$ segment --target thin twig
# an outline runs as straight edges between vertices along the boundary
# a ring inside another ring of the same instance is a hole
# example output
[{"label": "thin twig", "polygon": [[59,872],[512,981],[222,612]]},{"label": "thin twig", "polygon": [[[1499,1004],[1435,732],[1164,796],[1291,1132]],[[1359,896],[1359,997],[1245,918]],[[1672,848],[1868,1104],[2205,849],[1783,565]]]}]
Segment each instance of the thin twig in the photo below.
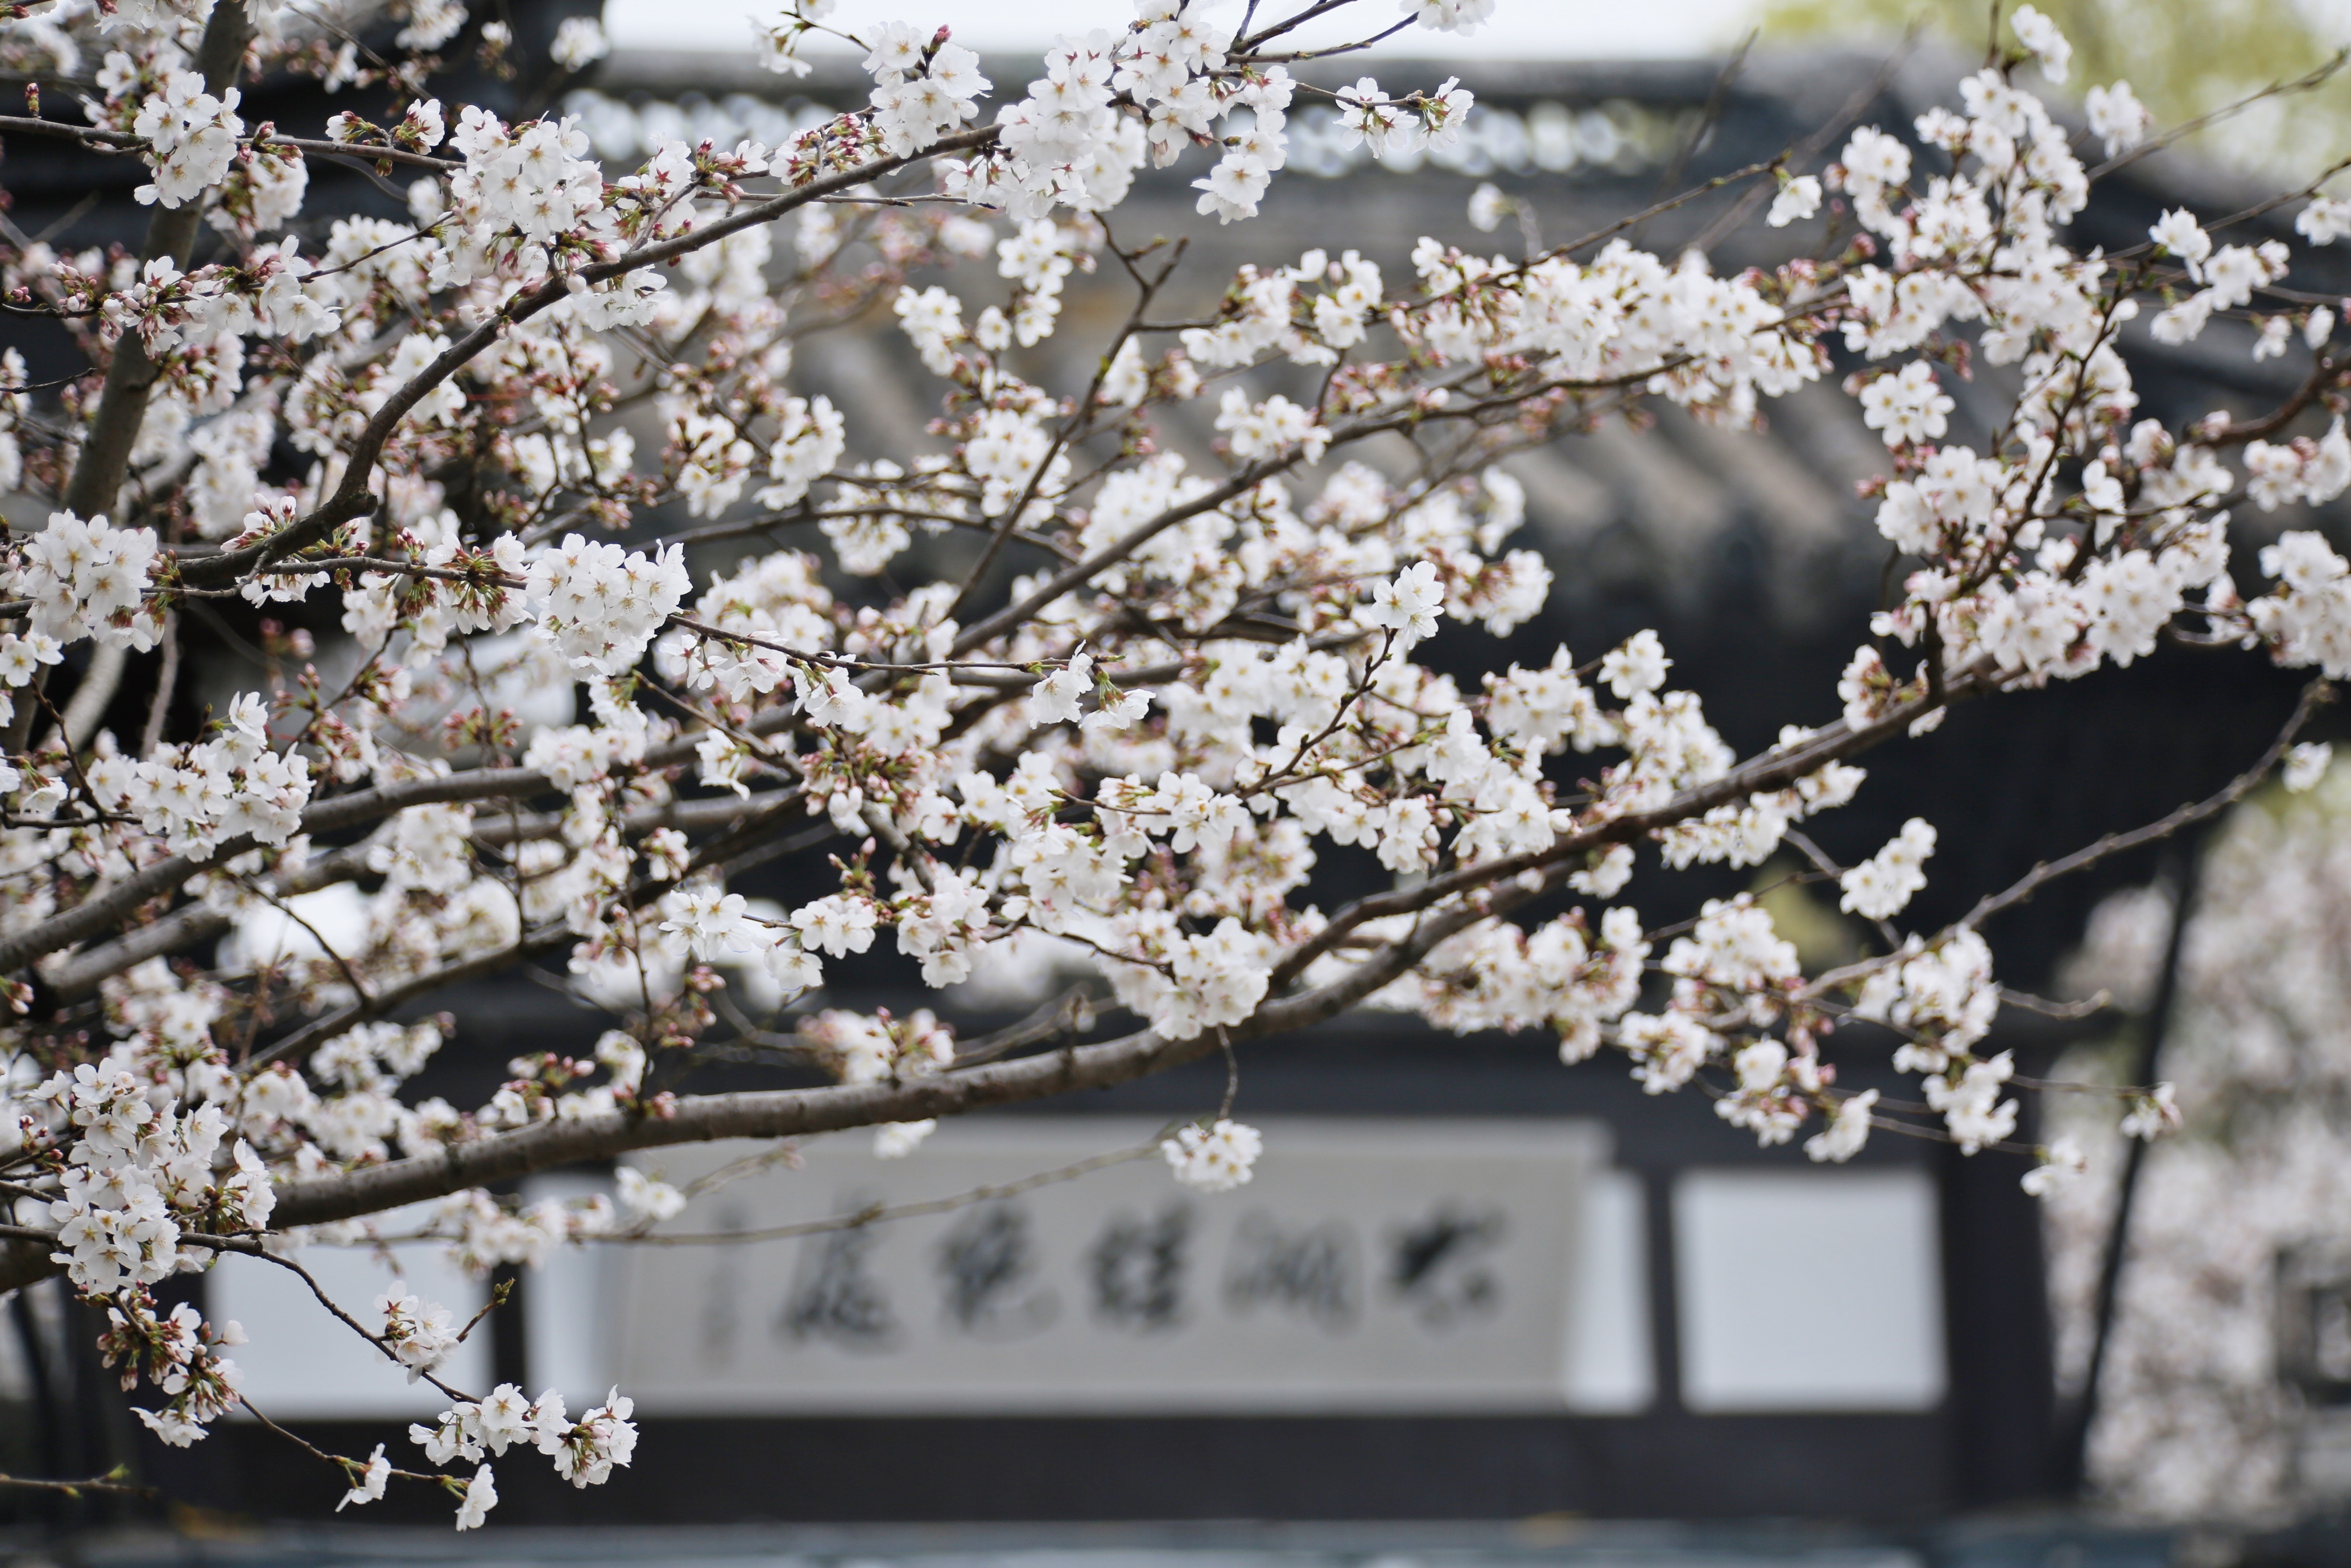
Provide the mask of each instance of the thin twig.
[{"label": "thin twig", "polygon": [[[1848,99],[1836,114],[1825,121],[1779,162],[1791,171],[1800,172],[1813,161],[1884,92],[1917,43],[1921,26],[1914,23],[1866,84]],[[1703,255],[1724,236],[1746,222],[1771,190],[1760,184],[1748,192],[1728,211],[1718,216],[1688,246]]]},{"label": "thin twig", "polygon": [[2332,699],[2331,683],[2323,678],[2308,683],[2285,727],[2256,762],[2216,794],[2178,809],[2154,822],[2128,831],[2109,834],[2069,856],[2039,864],[2008,889],[1981,898],[1953,929],[1977,929],[1991,916],[2028,899],[2043,885],[2111,856],[2160,840],[2221,812],[2252,790],[2276,767],[2295,737],[2322,704]]},{"label": "thin twig", "polygon": [[[1700,112],[1661,174],[1652,198],[1653,204],[1668,197],[1679,184],[1690,162],[1710,137],[1719,123],[1731,87],[1744,69],[1748,57],[1760,35],[1760,29],[1750,28],[1717,74]],[[1639,244],[1640,225],[1631,231],[1631,242]]]},{"label": "thin twig", "polygon": [[2110,159],[2089,171],[2085,178],[2093,182],[2147,156],[2199,130],[2230,118],[2270,98],[2315,89],[2351,63],[2351,47],[2337,51],[2329,60],[2298,79],[2275,81],[2232,102],[2183,122]]},{"label": "thin twig", "polygon": [[182,653],[178,614],[174,611],[164,615],[162,634],[162,652],[156,686],[142,729],[138,758],[151,758],[160,747],[169,716],[171,705],[178,681]]},{"label": "thin twig", "polygon": [[1077,1163],[1007,1182],[985,1185],[953,1196],[897,1205],[870,1204],[859,1209],[826,1218],[744,1231],[670,1235],[653,1233],[599,1239],[636,1244],[664,1246],[723,1245],[785,1239],[862,1228],[883,1222],[949,1212],[980,1203],[1019,1196],[1043,1186],[1067,1182],[1097,1171],[1153,1155],[1160,1150],[1165,1137],[1155,1137],[1148,1143],[1097,1155]]},{"label": "thin twig", "polygon": [[70,1498],[77,1498],[84,1492],[99,1492],[150,1498],[159,1495],[155,1488],[126,1482],[120,1479],[129,1473],[127,1466],[119,1466],[101,1477],[74,1480],[59,1480],[0,1474],[0,1487],[57,1492]]},{"label": "thin twig", "polygon": [[2104,988],[2091,998],[2067,1002],[2055,1000],[2003,986],[1999,988],[2001,1005],[2054,1019],[2070,1020],[2094,1017],[2114,1010],[2113,998]]}]

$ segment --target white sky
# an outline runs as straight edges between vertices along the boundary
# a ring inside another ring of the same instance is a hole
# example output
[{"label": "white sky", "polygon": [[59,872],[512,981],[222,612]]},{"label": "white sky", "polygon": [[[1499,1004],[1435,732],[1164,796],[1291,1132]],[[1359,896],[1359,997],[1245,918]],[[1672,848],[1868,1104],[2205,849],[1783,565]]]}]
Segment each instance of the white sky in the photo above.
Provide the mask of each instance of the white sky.
[{"label": "white sky", "polygon": [[[1392,56],[1534,58],[1668,57],[1711,52],[1735,42],[1760,0],[1500,0],[1496,20],[1467,37],[1415,28],[1391,40],[1379,51]],[[985,50],[1040,50],[1058,33],[1123,26],[1134,14],[1130,0],[843,0],[827,21],[854,34],[879,21],[950,24],[957,41]],[[616,47],[743,49],[749,46],[747,15],[781,10],[747,0],[606,0],[605,24]],[[1354,37],[1402,19],[1395,0],[1365,0],[1362,5],[1326,21],[1344,20]],[[1213,0],[1212,14],[1229,13],[1228,26],[1239,18],[1244,0]],[[1348,41],[1328,26],[1299,37],[1306,44]],[[1259,16],[1281,12],[1273,0],[1263,0]]]}]

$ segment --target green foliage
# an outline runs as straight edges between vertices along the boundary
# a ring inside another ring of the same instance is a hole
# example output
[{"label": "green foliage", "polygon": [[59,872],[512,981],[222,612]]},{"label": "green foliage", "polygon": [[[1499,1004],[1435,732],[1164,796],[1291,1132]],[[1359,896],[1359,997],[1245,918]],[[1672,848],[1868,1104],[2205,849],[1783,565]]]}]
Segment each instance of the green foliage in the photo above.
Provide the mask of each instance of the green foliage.
[{"label": "green foliage", "polygon": [[[2030,65],[2019,72],[2024,86],[2075,99],[2090,86],[2126,78],[2164,128],[2314,71],[2351,40],[2351,27],[2319,25],[2296,0],[2035,0],[2040,9],[2057,23],[2074,45],[2071,76],[2061,88],[2045,83]],[[2351,149],[2351,69],[2313,90],[2271,99],[2195,139],[2200,151],[2242,167],[2307,179]],[[1996,12],[2001,48],[2017,47],[2006,20],[2017,7],[2009,0],[1768,0],[1761,25],[1766,41],[1865,35],[1890,39],[1918,21],[1941,43],[1975,56],[1986,52]]]}]

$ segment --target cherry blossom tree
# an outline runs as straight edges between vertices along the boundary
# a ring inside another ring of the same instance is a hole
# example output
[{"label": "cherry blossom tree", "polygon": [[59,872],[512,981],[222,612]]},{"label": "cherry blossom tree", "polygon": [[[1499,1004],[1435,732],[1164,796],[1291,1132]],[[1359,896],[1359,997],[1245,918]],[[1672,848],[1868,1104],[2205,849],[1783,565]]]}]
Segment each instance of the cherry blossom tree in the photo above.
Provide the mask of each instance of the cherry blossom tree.
[{"label": "cherry blossom tree", "polygon": [[[236,1252],[287,1267],[404,1208],[480,1270],[646,1230],[684,1195],[623,1166],[616,1197],[518,1207],[488,1189],[530,1173],[689,1142],[866,1128],[905,1155],[940,1116],[1136,1078],[1369,1005],[1457,1030],[1544,1030],[1567,1063],[1615,1052],[1650,1093],[1702,1086],[1734,1127],[1842,1162],[1882,1127],[2020,1153],[2010,1058],[1980,1051],[2003,1000],[1983,924],[2048,880],[2220,810],[2275,766],[2351,653],[2351,567],[2313,531],[2233,560],[2228,508],[2331,500],[2351,483],[2330,307],[2288,288],[2288,245],[2178,210],[2126,250],[2076,253],[2063,237],[2097,176],[2156,143],[2126,83],[2102,84],[2084,137],[2023,85],[2064,71],[2064,37],[2025,6],[2006,51],[1900,136],[1866,125],[1711,183],[1811,244],[1797,261],[1729,277],[1625,237],[1645,214],[1513,257],[1421,240],[1402,279],[1352,249],[1244,266],[1205,319],[1165,319],[1176,247],[1121,245],[1113,214],[1140,169],[1195,156],[1202,218],[1249,220],[1281,171],[1291,108],[1324,97],[1375,155],[1461,135],[1470,88],[1310,87],[1294,35],[1309,21],[1360,11],[1360,39],[1488,24],[1493,0],[1253,4],[1232,33],[1167,0],[1059,42],[1025,89],[998,92],[949,31],[895,25],[860,39],[871,102],[778,147],[664,144],[635,170],[601,168],[569,119],[516,122],[431,95],[455,5],[411,5],[398,59],[362,62],[290,6],[121,0],[109,12],[7,25],[104,59],[79,120],[0,118],[0,135],[60,137],[141,161],[153,214],[142,256],[6,250],[6,307],[70,329],[91,367],[52,400],[10,359],[0,479],[47,522],[7,538],[0,965],[12,1007],[0,1140],[8,1288],[61,1273],[110,1322],[102,1345],[157,1437],[184,1446],[238,1404],[235,1325],[156,1304],[157,1286]],[[1837,375],[1887,454],[1876,524],[1906,567],[1834,691],[1793,694],[1775,745],[1735,755],[1652,632],[1460,682],[1422,662],[1432,641],[1505,633],[1539,612],[1551,581],[1499,457],[1665,405],[1740,428],[1789,392]],[[2052,862],[1940,930],[1896,925],[1934,862],[1927,821],[1849,869],[1813,851],[1797,825],[1851,799],[1867,750],[1933,728],[1950,707],[2146,658],[2166,639],[2319,672],[2294,725],[2222,796]],[[467,1529],[496,1502],[491,1461],[528,1446],[584,1487],[632,1458],[631,1408],[439,1380],[467,1323],[396,1287],[371,1305],[329,1301],[362,1354],[397,1361],[450,1400],[402,1458],[319,1453],[365,1504],[397,1479],[447,1487]],[[1100,984],[977,1040],[935,1015],[806,1009],[790,1048],[832,1086],[681,1093],[681,1069],[887,942],[941,989],[1041,950]],[[528,1054],[484,1105],[402,1095],[448,1032],[419,1011],[446,987],[527,966],[607,1008],[614,1023],[587,1060]],[[1788,842],[1883,939],[1874,955],[1812,974],[1750,896],[1660,925],[1618,899],[1639,861],[1758,866]],[[887,309],[940,390],[929,433],[860,432],[901,455],[855,459],[842,411],[791,389],[792,313]],[[2126,322],[2176,345],[2228,317],[2310,366],[2302,390],[2262,419],[2138,420]],[[176,730],[182,618],[224,598],[337,612],[352,656],[331,678],[287,638],[285,678]],[[1054,333],[1068,277],[1114,266],[1134,296],[1085,386],[1032,385],[1012,358]],[[308,138],[244,121],[237,83],[283,67],[396,93],[388,124],[340,112]],[[339,216],[308,255],[298,231],[312,161],[407,178],[408,221]],[[1212,1191],[1246,1183],[1261,1139],[1223,1111],[1166,1134],[1173,1178]],[[1820,1041],[1841,1025],[1874,1025],[1917,1108],[1840,1088]],[[1949,381],[1981,361],[2022,389],[1984,451],[1947,443]],[[773,905],[729,886],[789,846],[830,846],[831,873]],[[1213,398],[1216,460],[1189,464],[1154,437],[1170,409]],[[800,0],[759,27],[768,63],[792,72],[827,0]],[[524,725],[509,693],[578,686],[590,722]],[[2351,206],[2307,189],[2286,195],[2311,246],[2351,231]],[[108,726],[134,661],[158,694],[137,734]],[[925,277],[956,256],[996,263],[985,301]],[[2118,1112],[2142,1129],[2167,1119],[2168,1092],[2123,1084]],[[977,549],[956,573],[925,576],[924,541],[953,535]],[[687,548],[753,540],[732,570],[690,570]],[[1333,893],[1317,865],[1377,866],[1375,890]],[[2044,1191],[2079,1163],[2060,1147],[2023,1176]],[[602,41],[580,23],[557,46],[583,63]]]}]

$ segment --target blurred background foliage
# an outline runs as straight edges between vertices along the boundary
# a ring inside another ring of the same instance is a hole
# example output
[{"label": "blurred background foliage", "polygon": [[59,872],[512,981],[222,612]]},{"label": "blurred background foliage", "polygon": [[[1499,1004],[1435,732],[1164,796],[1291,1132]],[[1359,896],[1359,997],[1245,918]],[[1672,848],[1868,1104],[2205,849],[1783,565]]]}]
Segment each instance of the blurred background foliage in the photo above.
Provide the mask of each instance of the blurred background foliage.
[{"label": "blurred background foliage", "polygon": [[[2074,53],[2069,80],[2053,90],[2027,66],[2021,78],[2032,89],[2076,100],[2091,86],[2126,78],[2165,128],[2212,112],[2272,85],[2302,78],[2334,59],[2351,41],[2351,2],[2334,0],[2033,0],[2073,41]],[[2190,139],[2201,154],[2242,171],[2301,181],[2351,153],[2351,68],[2341,68],[2317,88],[2266,99]],[[1971,55],[1983,55],[1997,15],[2002,45],[2014,47],[2005,19],[2016,10],[2014,0],[1766,0],[1760,20],[1763,43],[1862,36],[1894,40],[1916,22],[1943,46]],[[2351,184],[2347,174],[2332,183],[2337,193]]]}]

